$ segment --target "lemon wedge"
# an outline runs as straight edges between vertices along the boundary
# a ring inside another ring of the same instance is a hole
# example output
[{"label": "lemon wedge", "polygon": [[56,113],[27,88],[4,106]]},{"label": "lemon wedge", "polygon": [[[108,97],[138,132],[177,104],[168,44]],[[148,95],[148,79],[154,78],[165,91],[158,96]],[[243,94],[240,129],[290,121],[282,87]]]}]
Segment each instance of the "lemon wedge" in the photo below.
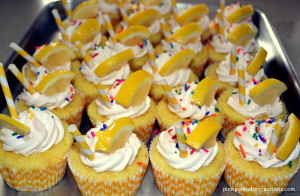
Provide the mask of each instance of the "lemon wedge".
[{"label": "lemon wedge", "polygon": [[184,49],[177,53],[173,56],[163,65],[159,71],[159,73],[161,76],[165,76],[169,75],[178,70],[187,68],[195,54],[192,50],[188,49]]},{"label": "lemon wedge", "polygon": [[97,132],[97,135],[98,139],[94,149],[106,152],[114,152],[119,149],[123,147],[126,143],[134,128],[134,124],[131,119],[127,118],[128,117],[124,117],[114,121],[108,128],[103,131]]},{"label": "lemon wedge", "polygon": [[252,5],[248,4],[250,5],[246,5],[239,8],[234,11],[226,17],[226,20],[231,23],[238,23],[248,18],[254,14],[254,10],[252,6]]},{"label": "lemon wedge", "polygon": [[154,78],[152,75],[147,72],[143,70],[139,70],[128,76],[128,77],[120,88],[117,95],[116,96],[115,101],[121,104],[126,107],[132,106],[133,107],[139,105],[143,103],[147,97],[151,87],[152,81],[153,83]]},{"label": "lemon wedge", "polygon": [[114,71],[118,70],[123,66],[130,60],[135,56],[133,50],[131,49],[127,49],[114,55],[108,58],[101,63],[95,68],[94,72],[97,76],[101,78]]},{"label": "lemon wedge", "polygon": [[255,103],[261,106],[265,106],[264,105],[273,103],[283,92],[287,90],[287,86],[282,82],[278,80],[273,78],[268,78],[270,79],[267,79],[258,84],[249,91],[249,94]]},{"label": "lemon wedge", "polygon": [[207,78],[202,79],[199,83],[194,91],[194,93],[192,96],[191,101],[199,106],[210,106],[212,103],[215,97],[216,92],[221,86],[219,82],[209,77],[205,77]]},{"label": "lemon wedge", "polygon": [[163,0],[139,0],[140,3],[146,6],[152,6],[159,5],[163,3]]},{"label": "lemon wedge", "polygon": [[74,43],[78,41],[79,41],[83,44],[93,41],[96,35],[100,33],[100,25],[97,19],[91,19],[84,21],[74,32],[71,38],[71,42]]},{"label": "lemon wedge", "polygon": [[148,27],[156,20],[160,17],[160,13],[157,10],[153,9],[147,9],[140,11],[135,14],[134,15],[130,17],[128,21],[129,25],[142,25]]},{"label": "lemon wedge", "polygon": [[263,64],[265,60],[267,55],[267,51],[262,47],[260,47],[260,48],[256,54],[254,58],[251,62],[247,67],[247,72],[252,75],[255,75],[261,67]]},{"label": "lemon wedge", "polygon": [[227,38],[229,41],[235,45],[239,45],[243,46],[245,45],[252,39],[256,36],[258,31],[256,27],[253,25],[247,24],[249,23],[245,23],[237,26],[228,34]]},{"label": "lemon wedge", "polygon": [[187,10],[182,14],[179,17],[178,15],[178,19],[181,25],[184,25],[190,23],[199,21],[200,19],[208,13],[209,13],[209,9],[205,4],[201,4],[192,7]]},{"label": "lemon wedge", "polygon": [[73,12],[72,20],[84,20],[92,18],[97,16],[98,10],[98,0],[89,0],[81,3],[77,6]]},{"label": "lemon wedge", "polygon": [[280,159],[285,161],[294,149],[300,137],[300,120],[292,113],[291,113],[288,118],[288,123],[287,121],[282,130],[281,135],[277,144],[278,147],[276,156]]},{"label": "lemon wedge", "polygon": [[36,87],[36,90],[42,94],[46,95],[47,96],[51,96],[64,91],[68,88],[69,88],[71,81],[74,78],[75,74],[74,72],[65,70],[57,70],[45,76]]},{"label": "lemon wedge", "polygon": [[48,71],[50,71],[56,66],[62,66],[69,62],[75,58],[75,54],[73,50],[68,46],[62,43],[58,42],[51,42],[50,44],[41,46],[33,57],[37,60],[45,67],[46,67]]},{"label": "lemon wedge", "polygon": [[193,43],[197,38],[199,38],[202,32],[202,28],[200,24],[196,23],[190,23],[186,25],[185,25],[179,29],[172,35],[172,39],[173,39],[177,42],[183,45],[185,45],[189,43]]},{"label": "lemon wedge", "polygon": [[127,46],[133,46],[138,44],[149,38],[151,34],[150,33],[147,27],[140,25],[134,25],[132,26],[131,26],[117,34],[117,37],[120,42]]},{"label": "lemon wedge", "polygon": [[200,122],[197,126],[188,137],[186,141],[185,142],[192,147],[197,150],[198,150],[202,147],[207,148],[214,146],[215,143],[216,145],[216,137],[218,133],[221,129],[222,127],[219,122],[214,118],[216,117],[209,117]]},{"label": "lemon wedge", "polygon": [[9,129],[19,134],[20,135],[24,136],[29,135],[30,131],[30,127],[26,126],[25,124],[21,123],[18,121],[10,117],[3,114],[0,114],[0,124],[1,126]]}]

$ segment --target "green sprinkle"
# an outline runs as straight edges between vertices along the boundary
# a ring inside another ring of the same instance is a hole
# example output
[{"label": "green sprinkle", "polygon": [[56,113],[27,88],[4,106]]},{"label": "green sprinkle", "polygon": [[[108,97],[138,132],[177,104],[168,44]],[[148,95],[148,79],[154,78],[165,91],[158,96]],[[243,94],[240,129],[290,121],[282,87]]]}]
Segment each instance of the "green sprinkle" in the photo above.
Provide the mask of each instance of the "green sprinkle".
[{"label": "green sprinkle", "polygon": [[254,133],[252,137],[256,140],[258,140],[258,136],[256,135],[259,133],[255,132],[257,133]]},{"label": "green sprinkle", "polygon": [[187,138],[185,134],[184,135],[184,140],[187,140]]},{"label": "green sprinkle", "polygon": [[239,92],[232,92],[232,94],[237,94]]},{"label": "green sprinkle", "polygon": [[31,108],[35,109],[35,106],[31,106]]},{"label": "green sprinkle", "polygon": [[291,169],[292,165],[292,161],[289,161],[288,165]]},{"label": "green sprinkle", "polygon": [[216,106],[215,108],[215,112],[220,112],[220,111]]},{"label": "green sprinkle", "polygon": [[14,136],[18,135],[18,133],[12,133],[12,136]]},{"label": "green sprinkle", "polygon": [[237,58],[236,56],[236,63],[239,59],[238,56]]},{"label": "green sprinkle", "polygon": [[177,154],[176,150],[174,153]]},{"label": "green sprinkle", "polygon": [[251,102],[251,99],[249,99],[247,103],[248,106]]}]

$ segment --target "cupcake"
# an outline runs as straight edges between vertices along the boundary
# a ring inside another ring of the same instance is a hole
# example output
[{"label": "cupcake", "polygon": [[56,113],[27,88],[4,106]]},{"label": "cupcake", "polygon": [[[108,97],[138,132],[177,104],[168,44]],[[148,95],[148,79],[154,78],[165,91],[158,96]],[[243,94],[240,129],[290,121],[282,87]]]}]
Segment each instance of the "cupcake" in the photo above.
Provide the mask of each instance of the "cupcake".
[{"label": "cupcake", "polygon": [[[0,137],[0,172],[5,183],[12,188],[19,191],[42,191],[54,186],[62,179],[65,173],[67,162],[67,155],[72,145],[73,141],[72,135],[67,130],[67,124],[59,119],[52,113],[48,110],[47,110],[32,107],[27,110],[20,113],[17,119],[12,118],[5,123],[5,115],[1,114],[1,123],[2,127]],[[20,127],[25,127],[30,131],[25,134],[17,133]],[[13,122],[12,126],[7,125]]]},{"label": "cupcake", "polygon": [[154,76],[154,83],[152,84],[149,96],[156,102],[157,102],[165,96],[164,91],[160,85],[160,80],[165,79],[169,85],[173,88],[179,86],[180,86],[189,81],[198,81],[198,78],[188,66],[192,60],[195,54],[192,50],[188,49],[184,49],[175,53],[171,53],[167,52],[156,56],[155,63],[157,68],[153,68],[153,65],[149,61],[143,66],[143,70],[147,71],[149,73]]},{"label": "cupcake", "polygon": [[284,119],[286,115],[286,109],[284,103],[278,98],[287,88],[285,84],[275,79],[271,78],[260,82],[253,80],[246,82],[245,95],[245,100],[244,104],[239,103],[241,102],[240,92],[236,89],[229,89],[222,93],[218,100],[217,107],[224,116],[225,117],[222,132],[223,136],[226,136],[229,132],[249,118],[253,118],[256,120],[260,120],[267,119],[270,117],[277,119]]},{"label": "cupcake", "polygon": [[[187,123],[184,121],[177,123],[166,131],[160,133],[151,143],[149,155],[153,173],[156,184],[161,192],[166,195],[212,195],[218,184],[226,165],[226,160],[224,148],[222,143],[216,141],[216,135],[221,128],[221,125],[212,117],[198,123],[199,122]],[[199,136],[202,136],[203,141],[198,140]],[[183,133],[179,133],[178,129]]]},{"label": "cupcake", "polygon": [[[146,145],[140,141],[136,135],[132,131],[135,127],[129,118],[122,118],[115,121],[106,122],[103,124],[99,124],[99,126],[88,131],[85,138],[75,145],[68,157],[68,164],[77,185],[82,195],[132,195],[136,194],[142,181],[148,165],[148,154]],[[92,152],[92,157],[85,154],[79,144],[83,142],[86,143],[87,148]]]},{"label": "cupcake", "polygon": [[108,88],[104,90],[104,99],[102,95],[102,97],[95,99],[88,105],[87,110],[87,114],[91,121],[94,126],[96,126],[98,122],[106,121],[109,119],[118,119],[122,117],[126,117],[131,118],[134,124],[134,128],[133,132],[144,142],[148,141],[151,135],[156,119],[156,106],[154,102],[148,96],[153,77],[144,70],[140,70],[131,74],[128,78],[124,79],[120,79],[116,80],[113,86]]},{"label": "cupcake", "polygon": [[288,118],[288,122],[271,118],[262,121],[251,119],[249,119],[229,133],[225,143],[225,149],[227,157],[227,164],[224,177],[228,185],[242,195],[278,195],[284,190],[293,176],[295,175],[299,168],[299,156],[300,146],[298,141],[300,134],[299,130],[300,122],[298,118],[292,113]]},{"label": "cupcake", "polygon": [[[208,117],[215,116],[222,125],[223,118],[222,115],[219,115],[219,109],[216,107],[217,101],[214,96],[214,95],[218,88],[219,84],[209,78],[205,78],[199,83],[194,81],[186,83],[182,87],[173,88],[171,93],[173,94],[177,103],[178,104],[174,105],[172,99],[163,98],[157,105],[157,118],[159,126],[161,131],[165,131],[175,123],[179,121],[189,121],[193,122],[195,120],[200,121]],[[206,103],[200,103],[196,100],[202,99],[199,97],[209,97],[210,101]],[[203,94],[198,96],[201,90]],[[211,94],[210,97],[205,94]],[[169,94],[168,92],[165,93]]]}]

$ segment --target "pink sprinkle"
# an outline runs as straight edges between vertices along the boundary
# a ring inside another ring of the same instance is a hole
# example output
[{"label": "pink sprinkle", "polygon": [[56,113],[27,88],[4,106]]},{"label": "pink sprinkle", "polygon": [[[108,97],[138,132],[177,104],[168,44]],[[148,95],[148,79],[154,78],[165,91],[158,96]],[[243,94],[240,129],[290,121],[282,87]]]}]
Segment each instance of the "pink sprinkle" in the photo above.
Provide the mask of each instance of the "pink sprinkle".
[{"label": "pink sprinkle", "polygon": [[191,133],[190,128],[191,127],[187,127],[187,131],[189,135]]},{"label": "pink sprinkle", "polygon": [[73,92],[70,97],[70,99],[73,99],[74,95]]},{"label": "pink sprinkle", "polygon": [[193,149],[190,151],[190,155],[192,155],[195,151],[195,149]]},{"label": "pink sprinkle", "polygon": [[255,123],[252,121],[249,122],[251,125]]},{"label": "pink sprinkle", "polygon": [[185,48],[181,47],[179,48],[182,50]]},{"label": "pink sprinkle", "polygon": [[40,46],[36,46],[35,48],[36,50],[42,48]]},{"label": "pink sprinkle", "polygon": [[182,101],[182,99],[179,100]]},{"label": "pink sprinkle", "polygon": [[99,53],[96,53],[90,57],[93,58],[97,56],[98,54],[99,56]]},{"label": "pink sprinkle", "polygon": [[176,135],[175,134],[172,138],[172,139],[176,139]]},{"label": "pink sprinkle", "polygon": [[92,137],[94,138],[96,136],[94,132],[91,132]]},{"label": "pink sprinkle", "polygon": [[169,129],[168,132],[169,133],[174,129]]},{"label": "pink sprinkle", "polygon": [[158,134],[159,132],[159,130],[154,130],[153,132],[154,134]]},{"label": "pink sprinkle", "polygon": [[204,152],[208,153],[210,151],[208,149],[204,149],[203,148]]},{"label": "pink sprinkle", "polygon": [[245,127],[244,126],[243,131],[246,131],[247,129],[247,127]]}]

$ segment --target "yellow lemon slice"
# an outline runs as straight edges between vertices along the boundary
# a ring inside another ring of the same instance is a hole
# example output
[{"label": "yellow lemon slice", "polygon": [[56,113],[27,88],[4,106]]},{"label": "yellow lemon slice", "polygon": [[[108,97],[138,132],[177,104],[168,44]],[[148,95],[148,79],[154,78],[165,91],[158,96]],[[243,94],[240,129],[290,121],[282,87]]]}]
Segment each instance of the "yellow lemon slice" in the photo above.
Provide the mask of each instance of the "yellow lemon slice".
[{"label": "yellow lemon slice", "polygon": [[153,22],[159,18],[160,14],[157,10],[153,9],[147,9],[138,12],[132,16],[130,17],[128,21],[129,25],[142,25],[148,27],[152,24],[153,24]]},{"label": "yellow lemon slice", "polygon": [[190,23],[199,21],[200,19],[208,13],[209,13],[209,9],[205,4],[201,4],[192,7],[187,10],[182,14],[179,17],[178,15],[178,19],[181,25],[184,25]]},{"label": "yellow lemon slice", "polygon": [[245,24],[241,24],[234,28],[227,37],[228,40],[235,45],[245,45],[252,39],[257,35],[257,28],[253,25],[249,25],[251,24],[243,23]]},{"label": "yellow lemon slice", "polygon": [[79,41],[83,44],[85,44],[94,40],[95,36],[100,33],[100,25],[97,19],[90,19],[85,21],[74,31],[74,32],[71,38],[71,42],[74,43],[78,41]]},{"label": "yellow lemon slice", "polygon": [[131,26],[117,34],[117,37],[120,42],[127,46],[133,46],[138,44],[149,38],[151,34],[150,33],[147,27],[140,25],[134,25],[132,26]]},{"label": "yellow lemon slice", "polygon": [[75,74],[74,72],[65,70],[58,70],[47,75],[43,78],[42,79],[40,83],[36,86],[36,90],[42,94],[49,96],[51,96],[64,91],[68,88],[69,88],[71,81],[74,78]]},{"label": "yellow lemon slice", "polygon": [[199,38],[202,32],[202,28],[200,24],[196,23],[190,23],[186,25],[185,25],[179,29],[172,35],[172,39],[173,39],[177,42],[183,45],[185,45],[189,43],[193,43],[197,38]]},{"label": "yellow lemon slice", "polygon": [[226,20],[231,23],[237,23],[242,21],[248,18],[254,14],[254,11],[252,5],[248,4],[250,5],[246,5],[239,8],[234,11],[226,17]]},{"label": "yellow lemon slice", "polygon": [[1,126],[9,129],[19,134],[20,135],[25,136],[29,134],[30,132],[30,127],[26,126],[25,124],[21,123],[18,121],[10,117],[3,114],[0,114],[0,124]]},{"label": "yellow lemon slice", "polygon": [[146,6],[152,6],[159,5],[163,3],[163,0],[139,0],[139,4],[140,3]]},{"label": "yellow lemon slice", "polygon": [[75,20],[84,20],[89,19],[95,17],[96,17],[98,9],[98,0],[89,0],[81,3],[74,9],[72,19]]},{"label": "yellow lemon slice", "polygon": [[276,156],[280,159],[285,161],[294,149],[300,137],[300,121],[293,113],[289,115],[288,120],[288,121],[283,128],[277,145],[278,147]]},{"label": "yellow lemon slice", "polygon": [[252,75],[255,75],[261,67],[263,64],[265,60],[267,55],[267,51],[263,48],[261,46],[259,50],[256,54],[254,58],[251,62],[247,67],[247,72]]},{"label": "yellow lemon slice", "polygon": [[188,49],[184,49],[177,53],[173,56],[163,65],[159,71],[159,73],[161,76],[165,76],[169,75],[178,70],[187,68],[195,54],[192,50]]},{"label": "yellow lemon slice", "polygon": [[33,57],[45,66],[50,72],[55,66],[62,66],[69,62],[75,58],[75,54],[73,50],[68,46],[62,43],[58,42],[51,42],[50,44],[41,46]]},{"label": "yellow lemon slice", "polygon": [[150,90],[151,85],[154,79],[152,75],[147,72],[143,70],[140,70],[135,72],[128,76],[122,86],[121,86],[115,99],[116,101],[126,107],[133,106],[133,107],[139,105],[143,103],[147,97]]},{"label": "yellow lemon slice", "polygon": [[278,80],[273,78],[268,78],[270,79],[267,79],[258,84],[249,91],[249,94],[255,103],[261,106],[265,106],[264,105],[273,103],[283,92],[287,90],[287,86],[282,82]]},{"label": "yellow lemon slice", "polygon": [[127,118],[128,117],[124,117],[114,121],[108,128],[103,131],[97,132],[97,135],[98,139],[94,149],[106,152],[114,152],[119,149],[123,147],[128,140],[128,139],[134,128],[134,124],[131,119]]},{"label": "yellow lemon slice", "polygon": [[205,77],[207,78],[202,79],[199,83],[194,91],[194,93],[192,96],[191,101],[196,104],[200,106],[205,106],[203,105],[209,106],[211,105],[215,97],[216,92],[221,86],[219,82],[209,77]]},{"label": "yellow lemon slice", "polygon": [[214,118],[216,117],[209,117],[200,122],[197,127],[193,130],[191,134],[190,134],[185,142],[192,147],[197,150],[198,150],[202,147],[208,148],[212,146],[216,143],[216,137],[218,133],[221,129],[222,127],[219,122]]},{"label": "yellow lemon slice", "polygon": [[127,49],[123,51],[116,54],[115,55],[108,58],[101,63],[95,68],[94,73],[99,77],[103,77],[110,73],[119,69],[127,63],[128,63],[128,61],[134,57],[134,54],[132,49]]}]

